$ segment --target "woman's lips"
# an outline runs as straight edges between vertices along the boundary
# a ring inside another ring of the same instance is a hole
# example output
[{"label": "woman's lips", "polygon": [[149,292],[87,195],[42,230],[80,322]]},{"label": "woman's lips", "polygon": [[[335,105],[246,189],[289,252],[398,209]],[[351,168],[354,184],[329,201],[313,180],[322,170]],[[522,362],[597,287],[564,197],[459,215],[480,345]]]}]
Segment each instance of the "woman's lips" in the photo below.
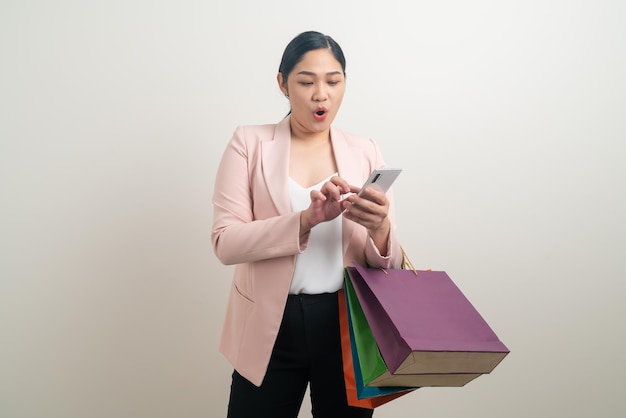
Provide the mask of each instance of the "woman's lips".
[{"label": "woman's lips", "polygon": [[326,109],[317,109],[314,113],[313,115],[314,117],[317,121],[321,121],[325,120],[328,114],[328,113]]}]

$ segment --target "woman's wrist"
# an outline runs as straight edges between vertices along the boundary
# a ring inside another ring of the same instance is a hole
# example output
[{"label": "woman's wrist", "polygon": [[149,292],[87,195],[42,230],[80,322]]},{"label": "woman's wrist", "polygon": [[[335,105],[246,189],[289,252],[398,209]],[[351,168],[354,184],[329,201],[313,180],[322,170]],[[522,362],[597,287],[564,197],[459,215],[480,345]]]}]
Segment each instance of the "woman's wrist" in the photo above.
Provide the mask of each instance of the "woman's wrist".
[{"label": "woman's wrist", "polygon": [[300,237],[309,233],[313,226],[308,215],[308,209],[306,210],[301,211],[300,216]]},{"label": "woman's wrist", "polygon": [[388,251],[388,243],[391,226],[388,218],[385,218],[383,224],[378,228],[374,229],[370,229],[368,232],[378,250],[381,255],[386,256]]}]

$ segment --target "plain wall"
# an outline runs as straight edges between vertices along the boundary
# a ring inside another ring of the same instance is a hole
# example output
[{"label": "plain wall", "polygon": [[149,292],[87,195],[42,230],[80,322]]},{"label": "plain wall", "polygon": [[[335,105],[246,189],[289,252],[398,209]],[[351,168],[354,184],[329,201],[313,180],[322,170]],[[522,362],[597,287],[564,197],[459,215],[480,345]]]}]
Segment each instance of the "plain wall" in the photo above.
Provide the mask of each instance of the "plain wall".
[{"label": "plain wall", "polygon": [[[572,1],[325,1],[85,1],[1,0],[0,15],[0,416],[8,418],[192,418],[225,416],[232,368],[216,351],[232,270],[215,259],[210,244],[213,178],[224,147],[238,124],[277,123],[289,109],[274,80],[282,51],[292,36],[309,29],[330,33],[343,47],[347,58],[347,92],[336,126],[376,139],[389,165],[405,168],[395,186],[399,235],[416,267],[446,270],[512,352],[493,372],[461,388],[424,388],[377,409],[376,417],[613,417],[626,415],[624,387],[626,340],[626,187],[626,3],[618,0]],[[301,416],[310,416],[306,401]]]}]

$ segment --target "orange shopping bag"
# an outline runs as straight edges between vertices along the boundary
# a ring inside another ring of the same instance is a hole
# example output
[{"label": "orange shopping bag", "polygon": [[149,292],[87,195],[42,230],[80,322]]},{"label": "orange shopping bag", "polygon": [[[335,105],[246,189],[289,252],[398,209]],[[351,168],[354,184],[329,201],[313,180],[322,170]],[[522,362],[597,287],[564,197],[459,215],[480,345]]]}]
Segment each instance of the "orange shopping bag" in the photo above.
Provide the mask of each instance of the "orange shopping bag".
[{"label": "orange shopping bag", "polygon": [[408,390],[403,389],[395,393],[379,395],[360,399],[358,395],[356,381],[350,338],[348,311],[344,292],[343,289],[339,291],[339,315],[341,338],[343,367],[345,384],[348,403],[351,406],[373,409],[412,391],[413,389]]}]

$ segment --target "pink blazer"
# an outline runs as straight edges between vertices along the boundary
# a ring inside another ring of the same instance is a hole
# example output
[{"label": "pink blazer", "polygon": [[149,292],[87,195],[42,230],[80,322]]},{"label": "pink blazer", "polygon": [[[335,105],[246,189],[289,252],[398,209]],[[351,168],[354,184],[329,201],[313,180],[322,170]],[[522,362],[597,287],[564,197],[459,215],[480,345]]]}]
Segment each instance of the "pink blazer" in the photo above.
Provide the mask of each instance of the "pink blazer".
[{"label": "pink blazer", "polygon": [[[213,198],[214,210],[212,241],[214,252],[221,262],[228,265],[236,264],[220,341],[220,351],[232,364],[237,371],[255,385],[261,386],[280,325],[295,266],[296,255],[306,249],[306,243],[301,245],[299,237],[300,213],[291,211],[288,188],[288,172],[290,149],[290,124],[288,116],[278,124],[238,127],[225,150],[217,173]],[[374,169],[385,165],[377,145],[372,140],[347,133],[331,126],[331,140],[339,175],[353,185],[361,185]],[[399,268],[402,258],[401,250],[393,226],[390,236],[388,257],[381,256],[363,227],[344,218],[342,223],[344,265],[358,263],[390,268]]]}]

